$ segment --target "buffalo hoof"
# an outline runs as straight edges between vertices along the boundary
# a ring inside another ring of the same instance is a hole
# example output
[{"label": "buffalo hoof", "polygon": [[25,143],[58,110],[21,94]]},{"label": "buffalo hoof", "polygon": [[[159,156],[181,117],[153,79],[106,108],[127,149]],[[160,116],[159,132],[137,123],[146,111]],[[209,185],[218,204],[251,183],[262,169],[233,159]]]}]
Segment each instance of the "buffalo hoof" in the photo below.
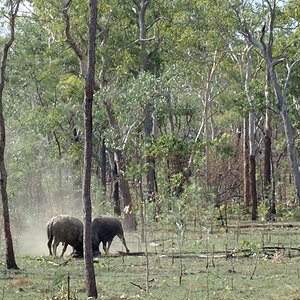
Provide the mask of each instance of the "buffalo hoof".
[{"label": "buffalo hoof", "polygon": [[100,251],[94,251],[93,254],[94,259],[95,258],[101,256],[101,255]]},{"label": "buffalo hoof", "polygon": [[75,254],[73,254],[72,257],[75,258],[83,258],[83,255]]},{"label": "buffalo hoof", "polygon": [[70,255],[74,258],[83,258],[83,254],[79,252],[75,251]]}]

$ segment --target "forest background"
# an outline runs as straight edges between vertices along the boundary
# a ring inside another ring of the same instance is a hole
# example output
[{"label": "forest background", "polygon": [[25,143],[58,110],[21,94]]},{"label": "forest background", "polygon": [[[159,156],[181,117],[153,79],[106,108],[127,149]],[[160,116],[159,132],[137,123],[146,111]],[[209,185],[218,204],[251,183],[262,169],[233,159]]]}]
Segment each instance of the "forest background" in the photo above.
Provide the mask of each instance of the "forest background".
[{"label": "forest background", "polygon": [[[94,97],[92,187],[93,214],[122,214],[126,229],[134,229],[145,220],[145,211],[149,222],[176,222],[197,224],[202,217],[210,219],[217,215],[225,222],[227,213],[238,212],[253,220],[260,218],[271,220],[281,216],[299,216],[300,190],[298,161],[300,125],[299,120],[299,34],[300,4],[298,0],[284,1],[118,1],[99,1],[96,57],[96,92]],[[8,192],[12,223],[19,230],[34,222],[41,224],[57,213],[66,213],[77,216],[82,216],[81,200],[83,159],[83,96],[87,54],[87,33],[88,7],[84,1],[23,1],[16,23],[15,41],[9,53],[3,103],[7,134],[6,161],[8,172]],[[0,15],[4,25],[0,37],[0,45],[4,44],[6,34],[4,4]]]}]

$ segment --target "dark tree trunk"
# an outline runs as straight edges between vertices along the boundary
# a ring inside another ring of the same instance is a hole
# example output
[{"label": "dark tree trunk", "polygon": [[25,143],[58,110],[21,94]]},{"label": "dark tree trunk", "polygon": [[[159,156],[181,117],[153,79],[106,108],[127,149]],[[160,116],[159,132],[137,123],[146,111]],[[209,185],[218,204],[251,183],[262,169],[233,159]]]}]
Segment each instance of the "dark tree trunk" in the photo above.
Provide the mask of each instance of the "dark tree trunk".
[{"label": "dark tree trunk", "polygon": [[271,136],[265,133],[264,142],[265,147],[264,152],[264,188],[265,198],[266,200],[270,200],[269,203],[271,203],[271,199],[270,201],[271,195]]},{"label": "dark tree trunk", "polygon": [[[115,152],[115,161],[116,161],[120,190],[122,195],[121,199],[122,201],[121,205],[124,211],[124,228],[132,230],[136,230],[137,224],[135,215],[132,211],[132,206],[133,204],[129,184],[124,175],[126,170],[126,162],[123,151],[118,148]],[[121,140],[120,135],[119,125],[112,107],[110,102],[104,101],[104,105],[105,105],[109,120],[110,125],[116,130],[118,136],[118,140]]]},{"label": "dark tree trunk", "polygon": [[106,179],[107,169],[106,164],[107,160],[106,149],[105,140],[106,139],[102,138],[100,151],[101,151],[100,161],[101,177],[101,183],[102,191],[105,195],[106,194],[106,190],[107,178]]},{"label": "dark tree trunk", "polygon": [[[155,188],[156,184],[155,183],[156,179],[155,168],[155,160],[152,156],[148,156],[146,157],[147,169],[147,181],[148,199],[151,201],[155,200],[155,194],[156,190]],[[144,112],[145,119],[144,117],[144,125],[145,139],[146,143],[151,143],[151,135],[153,127],[153,123],[151,115],[151,104],[147,103]]]},{"label": "dark tree trunk", "polygon": [[271,185],[271,136],[267,134],[266,133],[264,140],[265,147],[264,156],[264,182],[265,196],[268,200],[269,197]]},{"label": "dark tree trunk", "polygon": [[251,155],[250,156],[250,169],[249,167],[250,175],[250,191],[252,203],[252,220],[257,220],[257,200],[256,181],[256,161],[255,156]]},{"label": "dark tree trunk", "polygon": [[141,71],[144,72],[146,71],[147,61],[146,40],[147,42],[147,30],[145,22],[145,16],[147,8],[150,2],[150,0],[141,0],[141,1],[138,5],[137,3],[138,15],[139,35],[139,40],[141,48]]},{"label": "dark tree trunk", "polygon": [[294,179],[295,186],[296,192],[296,199],[299,206],[300,206],[300,173],[298,159],[298,154],[293,138],[293,134],[294,130],[289,116],[285,98],[283,94],[280,89],[276,74],[274,70],[274,65],[270,62],[269,70],[271,79],[273,83],[276,97],[277,99],[277,105],[279,109],[283,122],[285,133],[287,145],[287,151],[289,156],[291,167],[292,172]]},{"label": "dark tree trunk", "polygon": [[73,164],[74,179],[73,180],[73,204],[74,204],[72,209],[74,214],[76,211],[77,213],[77,208],[80,207],[81,207],[82,203],[82,174],[80,173],[81,171],[81,163],[79,159],[78,160],[76,159]]},{"label": "dark tree trunk", "polygon": [[114,206],[114,214],[118,215],[116,216],[121,216],[121,209],[120,194],[120,190],[118,176],[118,170],[116,161],[113,154],[110,151],[109,153],[109,160],[110,168],[111,174],[110,172],[111,182],[110,180],[111,185],[111,189],[110,191],[112,195]]},{"label": "dark tree trunk", "polygon": [[87,74],[85,82],[84,109],[85,140],[84,155],[83,193],[82,195],[83,207],[84,231],[84,254],[86,277],[87,296],[97,298],[97,292],[94,268],[92,248],[92,231],[91,220],[92,216],[91,195],[91,175],[92,153],[92,133],[93,129],[92,122],[92,106],[95,84],[95,45],[97,21],[97,0],[89,0],[89,13],[88,46],[88,57]]},{"label": "dark tree trunk", "polygon": [[255,116],[253,111],[250,111],[249,114],[249,169],[250,191],[250,197],[252,204],[252,220],[257,220],[257,200],[256,179],[256,161],[255,140]]},{"label": "dark tree trunk", "polygon": [[[138,13],[139,36],[139,40],[141,49],[141,72],[148,72],[147,67],[148,61],[146,45],[147,43],[147,30],[145,20],[146,11],[148,6],[149,6],[150,2],[149,0],[143,0],[137,5]],[[147,188],[148,198],[150,201],[155,200],[155,182],[156,178],[155,169],[155,159],[150,156],[146,156],[147,172]],[[144,121],[145,143],[151,143],[151,134],[153,130],[152,107],[151,103],[146,103],[144,110]]]},{"label": "dark tree trunk", "polygon": [[270,210],[273,215],[276,215],[276,186],[275,181],[274,168],[273,157],[271,157],[271,174],[272,178],[271,182],[272,186],[271,191],[272,189],[272,199],[271,206]]},{"label": "dark tree trunk", "polygon": [[249,129],[248,133],[249,135],[249,169],[250,191],[250,197],[252,204],[252,220],[257,220],[257,202],[256,179],[256,160],[255,137],[255,114],[253,108],[253,96],[249,88],[251,80],[252,56],[252,47],[248,45],[246,54],[247,54],[246,74],[245,79],[245,92],[250,106],[250,110],[248,115]]},{"label": "dark tree trunk", "polygon": [[247,114],[244,120],[244,143],[243,147],[244,157],[243,156],[244,162],[244,201],[247,212],[249,212],[250,204],[250,184],[249,173],[250,175],[249,166],[249,123],[248,114]]},{"label": "dark tree trunk", "polygon": [[8,56],[8,52],[14,41],[15,27],[15,21],[19,6],[20,1],[16,1],[16,4],[11,3],[9,16],[10,22],[10,37],[8,41],[4,44],[0,68],[1,68],[0,75],[0,185],[3,210],[2,212],[4,224],[4,228],[6,247],[6,264],[8,269],[18,269],[15,259],[12,236],[10,226],[10,220],[8,203],[7,186],[7,173],[5,165],[5,160],[4,155],[6,143],[5,124],[3,109],[3,94],[5,82],[5,77],[6,65]]},{"label": "dark tree trunk", "polygon": [[[63,164],[62,160],[62,156],[61,145],[58,137],[55,131],[54,130],[53,134],[57,147],[58,154],[59,160],[58,174],[59,186],[59,190],[55,192],[58,194],[54,196],[57,198],[58,199],[64,199],[63,191],[62,186],[62,164]],[[60,213],[63,213],[64,211],[64,201],[60,201]]]},{"label": "dark tree trunk", "polygon": [[[73,164],[73,200],[72,213],[74,214],[78,213],[77,207],[81,207],[82,201],[82,176],[81,172],[82,166],[82,162],[80,158],[76,158],[78,159],[74,159]],[[80,137],[78,129],[76,128],[74,124],[72,124],[73,126],[73,134],[72,143],[76,144],[80,142]],[[61,205],[62,209],[62,213],[64,210],[63,205]],[[60,155],[60,161],[62,161],[61,156],[61,152]],[[57,142],[59,142],[58,139]],[[59,199],[61,198],[56,198]]]},{"label": "dark tree trunk", "polygon": [[117,165],[115,161],[114,160],[114,165],[112,170],[113,174],[113,191],[114,209],[114,213],[118,216],[122,215],[121,214],[120,198],[119,187],[118,174]]},{"label": "dark tree trunk", "polygon": [[[10,222],[7,191],[6,189],[7,183],[7,175],[5,166],[4,161],[4,155],[5,141],[3,144],[3,140],[4,121],[2,113],[0,112],[0,150],[0,178],[1,192],[3,211],[4,229],[6,245],[6,264],[8,269],[18,269],[15,259],[14,251],[13,247],[13,243],[10,226]],[[0,105],[0,111],[2,111],[2,105]]]},{"label": "dark tree trunk", "polygon": [[[273,56],[273,50],[274,34],[276,33],[275,26],[275,21],[277,13],[277,7],[278,3],[275,1],[270,1],[268,7],[268,24],[265,24],[262,29],[260,39],[256,40],[250,31],[246,27],[245,35],[248,41],[254,46],[260,50],[264,57],[270,78],[270,82],[272,82],[277,102],[277,106],[283,121],[283,122],[287,145],[287,151],[290,159],[291,169],[294,179],[296,194],[296,200],[300,206],[300,174],[297,150],[293,138],[294,129],[288,113],[286,101],[286,95],[289,79],[290,81],[291,69],[300,61],[296,59],[293,64],[289,66],[287,57],[283,57],[286,63],[287,69],[287,74],[283,85],[280,85],[275,68],[278,62]],[[266,35],[266,29],[268,30]]]},{"label": "dark tree trunk", "polygon": [[271,161],[272,153],[271,149],[272,141],[272,129],[271,125],[272,115],[270,99],[270,78],[268,70],[266,75],[265,92],[266,109],[265,124],[265,133],[264,142],[265,146],[264,159],[264,189],[265,199],[269,202],[269,207],[268,218],[269,218],[276,213],[275,206],[275,198],[273,198],[272,187],[272,181],[271,183],[272,175]]},{"label": "dark tree trunk", "polygon": [[124,212],[124,228],[132,230],[136,230],[137,226],[137,223],[136,218],[132,211],[132,199],[130,191],[130,189],[128,181],[124,178],[124,173],[126,169],[126,165],[124,157],[121,151],[120,150],[116,150],[116,162],[118,171],[118,175],[121,193],[122,193],[122,201]]}]

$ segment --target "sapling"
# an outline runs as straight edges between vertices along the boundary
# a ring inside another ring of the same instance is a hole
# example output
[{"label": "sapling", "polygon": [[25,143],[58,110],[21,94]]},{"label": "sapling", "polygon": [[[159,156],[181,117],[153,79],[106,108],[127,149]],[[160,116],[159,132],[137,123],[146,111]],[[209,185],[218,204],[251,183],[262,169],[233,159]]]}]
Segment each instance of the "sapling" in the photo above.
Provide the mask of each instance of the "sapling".
[{"label": "sapling", "polygon": [[146,201],[143,201],[143,208],[142,206],[143,213],[143,217],[144,219],[143,224],[144,228],[143,233],[144,231],[145,250],[146,266],[146,291],[148,294],[149,290],[149,258],[148,247],[147,242],[148,244],[147,235],[147,227],[146,229],[147,221],[146,203]]},{"label": "sapling", "polygon": [[259,256],[260,252],[261,251],[256,252],[256,258],[254,268],[252,273],[250,279],[253,279],[255,273],[258,265],[259,260]]},{"label": "sapling", "polygon": [[180,268],[179,285],[183,284],[182,283],[183,271],[183,265],[182,250],[184,242],[185,229],[186,229],[185,223],[184,222],[182,217],[181,219],[182,213],[182,208],[180,205],[179,212],[180,219],[179,217],[179,222],[176,222],[177,227],[178,231],[179,243],[180,261]]},{"label": "sapling", "polygon": [[[179,283],[181,286],[182,282],[183,272],[182,253],[182,250],[184,242],[186,229],[186,223],[184,219],[185,213],[185,207],[184,203],[181,202],[182,198],[181,199],[176,198],[173,203],[173,209],[169,215],[168,216],[175,224],[175,232],[178,243],[179,249],[180,260],[179,277]],[[172,264],[173,262],[174,261],[172,257]]]},{"label": "sapling", "polygon": [[67,299],[70,300],[70,274],[68,271],[67,282],[67,296],[68,294]]}]

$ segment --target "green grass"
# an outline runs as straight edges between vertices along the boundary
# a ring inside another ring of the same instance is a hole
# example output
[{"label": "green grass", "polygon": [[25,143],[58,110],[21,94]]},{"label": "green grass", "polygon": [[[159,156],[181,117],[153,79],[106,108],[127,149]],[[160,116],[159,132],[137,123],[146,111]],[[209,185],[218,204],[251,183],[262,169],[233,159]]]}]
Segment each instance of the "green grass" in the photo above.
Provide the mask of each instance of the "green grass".
[{"label": "green grass", "polygon": [[[300,247],[299,229],[295,228],[276,228],[270,229],[254,228],[232,229],[227,233],[222,229],[217,230],[211,234],[201,234],[195,230],[185,232],[181,247],[177,235],[171,231],[153,230],[148,233],[149,267],[149,293],[146,292],[146,256],[118,256],[100,257],[95,264],[96,279],[99,299],[229,299],[268,299],[293,300],[300,299],[300,251],[290,249]],[[47,256],[24,256],[17,250],[16,261],[21,270],[15,271],[7,270],[3,262],[0,267],[0,300],[19,299],[67,299],[69,278],[71,299],[86,299],[84,260],[51,258]],[[138,232],[131,235],[127,233],[126,237],[131,251],[144,251],[144,244],[140,242]],[[285,247],[285,251],[281,250],[268,252],[261,251],[263,246]],[[114,247],[111,252],[116,253],[115,249],[119,250],[123,248],[116,237],[113,243]],[[224,257],[225,249],[234,250],[234,255],[228,259]],[[180,285],[180,266],[182,266],[182,279]],[[2,254],[1,261],[6,261]],[[214,259],[211,258],[214,251]]]}]

